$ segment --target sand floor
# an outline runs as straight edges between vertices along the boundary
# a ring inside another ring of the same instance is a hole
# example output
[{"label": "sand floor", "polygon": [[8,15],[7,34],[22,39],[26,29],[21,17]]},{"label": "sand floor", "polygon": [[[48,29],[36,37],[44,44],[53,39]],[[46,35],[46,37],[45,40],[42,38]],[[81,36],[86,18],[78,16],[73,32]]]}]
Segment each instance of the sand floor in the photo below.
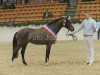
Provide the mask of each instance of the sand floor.
[{"label": "sand floor", "polygon": [[28,44],[28,45],[25,56],[26,60],[26,62],[29,64],[26,66],[23,64],[22,63],[20,52],[19,50],[19,57],[16,59],[15,60],[12,66],[10,64],[12,53],[12,44],[10,43],[0,43],[0,75],[100,75],[100,41],[95,40],[94,44],[95,50],[95,61],[92,66],[86,65],[86,51],[84,47],[83,41],[59,41],[55,44],[52,47],[50,57],[49,66],[45,66],[44,60],[45,58],[45,47],[44,45],[40,45]]}]

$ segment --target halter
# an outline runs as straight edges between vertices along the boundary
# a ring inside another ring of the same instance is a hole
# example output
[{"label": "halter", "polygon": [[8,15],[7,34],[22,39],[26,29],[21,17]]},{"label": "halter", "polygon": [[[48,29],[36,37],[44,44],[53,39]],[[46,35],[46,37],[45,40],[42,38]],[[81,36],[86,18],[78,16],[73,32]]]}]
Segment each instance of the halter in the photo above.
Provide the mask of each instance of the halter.
[{"label": "halter", "polygon": [[66,20],[63,21],[63,26],[65,27],[66,24]]},{"label": "halter", "polygon": [[[69,36],[73,36],[71,37],[75,40],[73,41],[77,40],[77,37],[74,35],[67,34],[69,33],[69,28],[66,35]],[[64,27],[66,24],[66,20],[64,20],[63,25]]]},{"label": "halter", "polygon": [[75,34],[71,35],[69,33],[69,28],[68,31],[66,35],[68,38],[68,36],[72,36],[73,40],[76,41],[77,40],[77,36],[73,35]]},{"label": "halter", "polygon": [[49,32],[55,37],[56,37],[56,36],[55,32],[49,27],[50,26],[44,25],[44,28]]}]

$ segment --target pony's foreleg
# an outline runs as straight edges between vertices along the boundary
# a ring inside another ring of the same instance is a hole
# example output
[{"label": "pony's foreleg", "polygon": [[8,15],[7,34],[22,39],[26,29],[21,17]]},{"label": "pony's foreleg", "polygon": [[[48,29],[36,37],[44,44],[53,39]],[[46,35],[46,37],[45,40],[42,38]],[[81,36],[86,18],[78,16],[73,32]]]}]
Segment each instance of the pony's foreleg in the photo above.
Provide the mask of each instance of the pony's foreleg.
[{"label": "pony's foreleg", "polygon": [[51,47],[52,44],[48,44],[47,46],[46,44],[46,55],[45,60],[46,66],[50,65],[48,64],[49,58]]},{"label": "pony's foreleg", "polygon": [[24,57],[25,52],[26,48],[27,45],[26,45],[22,47],[21,53],[22,57],[22,60],[25,65],[27,65],[27,64]]}]

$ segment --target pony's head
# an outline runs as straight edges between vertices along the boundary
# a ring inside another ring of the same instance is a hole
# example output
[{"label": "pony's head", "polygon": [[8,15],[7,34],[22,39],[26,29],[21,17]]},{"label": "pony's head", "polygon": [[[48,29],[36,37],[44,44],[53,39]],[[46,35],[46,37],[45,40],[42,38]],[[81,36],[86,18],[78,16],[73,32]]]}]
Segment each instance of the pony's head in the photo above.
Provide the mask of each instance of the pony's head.
[{"label": "pony's head", "polygon": [[63,23],[63,27],[64,27],[71,31],[74,31],[74,27],[72,25],[69,18],[67,16],[63,16],[63,20],[64,18]]}]

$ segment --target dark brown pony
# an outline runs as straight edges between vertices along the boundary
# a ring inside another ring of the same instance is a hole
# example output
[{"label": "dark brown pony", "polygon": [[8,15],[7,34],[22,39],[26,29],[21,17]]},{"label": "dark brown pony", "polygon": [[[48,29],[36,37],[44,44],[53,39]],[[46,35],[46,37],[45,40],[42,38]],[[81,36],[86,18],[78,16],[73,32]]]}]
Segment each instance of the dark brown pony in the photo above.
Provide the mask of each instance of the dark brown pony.
[{"label": "dark brown pony", "polygon": [[24,55],[26,48],[27,44],[30,43],[36,44],[39,45],[46,45],[46,53],[45,62],[47,63],[49,60],[50,50],[53,43],[55,43],[56,39],[56,36],[58,32],[59,32],[62,27],[64,27],[70,30],[70,31],[74,31],[74,28],[71,24],[70,19],[69,21],[68,17],[63,17],[65,18],[60,18],[53,21],[44,26],[39,29],[35,29],[27,28],[22,29],[15,33],[13,40],[13,49],[12,62],[15,60],[13,59],[18,57],[18,52],[21,48],[22,50],[21,49],[22,60],[25,65],[27,65],[27,63],[25,61]]}]

